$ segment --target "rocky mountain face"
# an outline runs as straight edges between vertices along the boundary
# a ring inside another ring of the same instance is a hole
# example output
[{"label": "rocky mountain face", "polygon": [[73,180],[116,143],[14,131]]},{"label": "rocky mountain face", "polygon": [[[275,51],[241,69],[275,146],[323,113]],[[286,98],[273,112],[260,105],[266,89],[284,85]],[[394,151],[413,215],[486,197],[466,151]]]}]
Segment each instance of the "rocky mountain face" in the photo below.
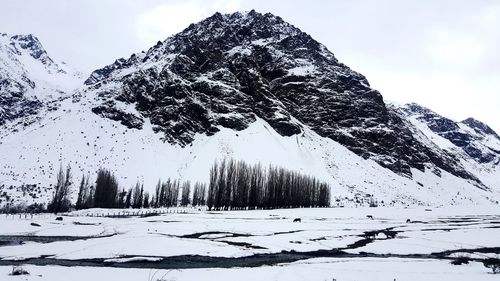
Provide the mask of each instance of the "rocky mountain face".
[{"label": "rocky mountain face", "polygon": [[477,133],[486,137],[489,136],[493,137],[497,139],[500,139],[500,138],[497,133],[486,124],[473,118],[468,118],[460,122],[467,125],[471,128]]},{"label": "rocky mountain face", "polygon": [[478,163],[483,164],[489,164],[498,165],[500,162],[500,151],[498,150],[500,143],[500,136],[487,125],[477,120],[470,118],[464,120],[460,122],[456,122],[440,115],[427,108],[421,106],[415,103],[411,103],[398,108],[399,115],[403,118],[417,120],[421,122],[437,135],[447,140],[460,149],[469,157]]},{"label": "rocky mountain face", "polygon": [[4,33],[0,33],[0,125],[18,118],[32,116],[45,107],[51,109],[54,105],[52,104],[55,99],[63,95],[67,89],[68,80],[71,81],[79,80],[78,73],[72,70],[64,64],[59,64],[55,62],[50,58],[40,42],[34,35],[9,35]]},{"label": "rocky mountain face", "polygon": [[411,177],[411,167],[423,171],[427,168],[440,168],[457,176],[480,184],[479,180],[465,170],[455,158],[443,151],[437,152],[430,149],[414,138],[399,116],[387,109],[380,93],[370,87],[366,78],[338,61],[333,54],[307,34],[276,16],[252,11],[245,14],[237,13],[228,15],[216,14],[157,44],[146,52],[135,54],[127,59],[119,59],[113,64],[93,72],[85,83],[101,100],[92,110],[97,114],[115,120],[131,128],[141,128],[145,118],[149,118],[156,131],[162,133],[166,141],[184,146],[191,143],[196,133],[211,135],[218,131],[219,126],[242,131],[258,117],[266,121],[283,136],[300,135],[305,124],[321,136],[337,141],[365,159],[371,159],[397,173]]},{"label": "rocky mountain face", "polygon": [[1,34],[0,42],[0,205],[24,199],[29,194],[36,203],[45,200],[61,163],[72,165],[75,178],[97,171],[101,166],[111,169],[125,187],[143,181],[145,188],[154,188],[158,179],[167,177],[206,182],[209,168],[217,158],[232,157],[253,163],[274,164],[315,176],[331,183],[335,190],[334,204],[342,205],[347,201],[359,205],[376,199],[385,204],[452,204],[477,202],[496,203],[500,197],[500,143],[498,135],[486,125],[474,119],[455,122],[416,104],[397,106],[385,103],[380,93],[371,88],[366,78],[338,61],[330,51],[307,34],[276,16],[252,12],[223,15],[218,13],[158,43],[147,51],[131,55],[93,72],[84,82],[80,75],[64,64],[51,59],[35,36],[14,36]]}]

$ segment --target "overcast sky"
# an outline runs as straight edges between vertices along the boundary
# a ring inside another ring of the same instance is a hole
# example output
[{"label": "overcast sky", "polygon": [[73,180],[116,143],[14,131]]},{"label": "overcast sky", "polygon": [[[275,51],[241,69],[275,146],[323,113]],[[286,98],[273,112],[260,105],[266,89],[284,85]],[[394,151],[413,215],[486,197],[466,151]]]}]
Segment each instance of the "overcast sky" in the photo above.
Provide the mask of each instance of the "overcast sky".
[{"label": "overcast sky", "polygon": [[174,0],[170,1],[106,0],[46,0],[0,0],[0,32],[15,33],[32,33],[38,37],[49,53],[55,60],[63,60],[85,73],[108,64],[120,57],[129,57],[131,53],[146,50],[157,42],[218,11],[225,13],[255,9],[260,12],[270,12],[283,18],[328,47],[340,61],[366,76],[374,88],[380,91],[386,100],[398,102],[417,102],[457,121],[471,116],[488,123],[500,134],[500,1],[438,0],[352,0],[348,1],[232,0]]}]

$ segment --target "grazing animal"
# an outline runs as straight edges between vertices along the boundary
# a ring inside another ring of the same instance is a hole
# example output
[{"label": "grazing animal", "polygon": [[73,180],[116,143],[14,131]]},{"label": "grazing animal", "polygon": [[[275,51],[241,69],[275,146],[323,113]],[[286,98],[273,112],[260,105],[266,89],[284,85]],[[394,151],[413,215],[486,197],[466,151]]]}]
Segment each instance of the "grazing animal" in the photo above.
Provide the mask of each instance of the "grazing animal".
[{"label": "grazing animal", "polygon": [[295,222],[301,222],[301,218],[296,218],[292,221]]},{"label": "grazing animal", "polygon": [[63,218],[59,216],[60,217],[56,217],[55,220],[60,221],[64,220],[63,219]]},{"label": "grazing animal", "polygon": [[366,217],[373,220],[373,216],[371,215],[367,215]]},{"label": "grazing animal", "polygon": [[407,218],[406,223],[411,223],[411,221],[412,220],[408,219]]}]

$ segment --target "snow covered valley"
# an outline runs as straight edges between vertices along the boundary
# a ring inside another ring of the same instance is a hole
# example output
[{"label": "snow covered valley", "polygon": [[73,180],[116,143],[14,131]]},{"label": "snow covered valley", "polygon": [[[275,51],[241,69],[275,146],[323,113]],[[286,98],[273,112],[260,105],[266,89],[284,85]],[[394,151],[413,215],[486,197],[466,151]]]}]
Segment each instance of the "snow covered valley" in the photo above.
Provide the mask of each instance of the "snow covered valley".
[{"label": "snow covered valley", "polygon": [[9,276],[13,266],[22,265],[31,275],[24,275],[22,280],[63,280],[71,276],[72,280],[100,279],[105,276],[118,280],[190,280],[203,275],[205,280],[307,280],[416,280],[492,280],[499,277],[491,273],[499,267],[500,208],[463,207],[439,208],[319,208],[218,212],[195,209],[165,209],[158,215],[133,212],[127,215],[123,210],[93,209],[69,213],[58,220],[52,215],[43,214],[25,217],[21,215],[2,215],[0,222],[0,274],[2,280],[20,280],[18,276]]}]

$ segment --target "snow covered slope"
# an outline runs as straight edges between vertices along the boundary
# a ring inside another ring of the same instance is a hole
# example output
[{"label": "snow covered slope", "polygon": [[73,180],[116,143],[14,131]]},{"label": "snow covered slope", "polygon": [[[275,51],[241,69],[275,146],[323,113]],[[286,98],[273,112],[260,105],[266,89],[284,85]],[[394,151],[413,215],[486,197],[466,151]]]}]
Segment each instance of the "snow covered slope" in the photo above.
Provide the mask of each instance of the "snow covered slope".
[{"label": "snow covered slope", "polygon": [[7,121],[11,121],[21,117],[26,117],[38,112],[44,108],[49,110],[55,106],[53,103],[64,96],[68,96],[74,88],[82,83],[82,75],[69,67],[63,63],[58,64],[50,58],[37,38],[32,35],[11,35],[0,33],[0,126]]},{"label": "snow covered slope", "polygon": [[415,135],[420,135],[422,140],[428,142],[430,146],[434,145],[439,148],[448,152],[461,162],[464,167],[482,181],[487,186],[498,189],[500,186],[500,137],[487,125],[473,118],[469,118],[460,122],[456,122],[440,115],[427,108],[414,103],[403,105],[389,105],[393,110],[404,119],[411,123]]},{"label": "snow covered slope", "polygon": [[76,74],[55,63],[32,36],[20,37],[3,35],[1,77],[3,124],[0,129],[0,206],[20,202],[47,202],[59,165],[71,164],[75,182],[84,174],[94,174],[101,167],[113,170],[124,189],[142,181],[146,189],[152,191],[158,179],[172,178],[206,182],[210,166],[218,159],[231,157],[252,163],[273,164],[316,176],[332,184],[333,205],[385,204],[427,204],[431,205],[497,203],[500,197],[498,162],[500,152],[497,139],[484,124],[471,120],[458,124],[459,128],[470,136],[469,144],[458,147],[419,118],[400,108],[386,106],[380,93],[370,87],[365,77],[337,61],[333,54],[309,36],[275,15],[252,12],[227,15],[216,14],[159,43],[146,52],[136,54],[93,72],[83,85]]},{"label": "snow covered slope", "polygon": [[[394,173],[371,160],[360,157],[335,141],[320,136],[305,126],[301,134],[290,136],[281,136],[264,120],[258,119],[245,130],[239,131],[220,127],[220,131],[211,136],[197,134],[191,145],[183,147],[178,144],[170,144],[161,140],[161,135],[153,132],[151,124],[145,123],[143,129],[132,129],[92,113],[90,108],[83,101],[67,100],[62,101],[60,108],[48,114],[37,123],[15,133],[2,136],[0,150],[1,174],[3,190],[12,195],[10,199],[32,202],[43,202],[53,183],[60,163],[71,164],[76,181],[82,174],[93,173],[100,167],[110,168],[116,173],[122,186],[129,187],[139,181],[144,182],[146,189],[152,191],[159,178],[176,178],[207,182],[209,169],[216,159],[231,157],[252,163],[273,164],[314,175],[331,183],[333,190],[334,204],[343,205],[368,204],[373,198],[380,204],[429,204],[434,205],[467,203],[471,204],[492,202],[493,198],[498,198],[498,193],[479,189],[466,180],[454,176],[442,170],[437,173],[427,169],[425,173],[413,169],[413,180]],[[27,193],[36,192],[38,199],[34,200],[9,187],[22,183],[32,185]]]}]

